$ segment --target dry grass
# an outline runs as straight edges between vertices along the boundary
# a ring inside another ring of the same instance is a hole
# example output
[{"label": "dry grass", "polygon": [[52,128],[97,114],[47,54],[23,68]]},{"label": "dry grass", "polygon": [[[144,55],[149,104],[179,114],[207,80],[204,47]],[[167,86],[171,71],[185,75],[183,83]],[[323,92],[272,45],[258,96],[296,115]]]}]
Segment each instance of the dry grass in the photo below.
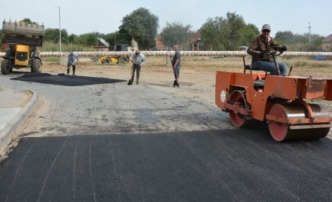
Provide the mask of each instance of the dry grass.
[{"label": "dry grass", "polygon": [[[215,57],[183,56],[181,63],[181,70],[199,70],[209,72],[213,72],[221,70],[223,71],[238,72],[243,72],[243,61],[242,57],[229,57],[219,58]],[[279,58],[278,61],[282,62],[287,64],[289,68],[293,66],[292,70],[291,75],[298,76],[310,76],[320,78],[332,78],[332,61],[329,60],[321,61],[314,60],[306,57],[299,57],[295,58]],[[169,57],[163,56],[148,56],[144,65],[144,68],[148,68],[152,71],[157,71],[164,70],[164,68],[170,68],[171,66]],[[92,62],[89,58],[80,58],[80,64],[86,66],[100,64]],[[60,58],[56,57],[48,57],[42,59],[46,63],[58,63]],[[246,63],[250,64],[252,58],[248,57],[246,59]],[[128,66],[128,64],[124,66]]]},{"label": "dry grass", "polygon": [[[205,57],[183,56],[181,63],[181,72],[186,70],[190,71],[209,72],[214,73],[217,71],[243,72],[243,61],[242,57],[226,57],[222,58],[210,57]],[[323,61],[318,61],[304,57],[302,58],[283,58],[279,59],[279,61],[287,64],[289,68],[293,66],[292,70],[291,75],[296,76],[305,76],[303,77],[311,76],[315,78],[332,78],[332,61],[327,60]],[[170,62],[169,57],[163,56],[148,56],[144,65],[144,68],[147,68],[151,71],[161,71],[170,70],[171,66]],[[80,58],[80,65],[87,66],[101,64],[92,62],[90,58]],[[46,64],[55,63],[59,63],[59,57],[54,58],[50,57],[48,58],[43,58],[43,60]],[[246,63],[250,65],[250,57],[246,57]],[[123,66],[130,66],[130,64],[127,64]]]},{"label": "dry grass", "polygon": [[[243,72],[243,62],[242,57],[227,57],[223,58],[205,57],[189,57],[183,56],[182,61],[181,68],[192,69],[204,69],[207,71],[216,71],[221,70],[226,71]],[[332,78],[332,61],[327,60],[325,61],[319,61],[304,57],[298,58],[283,58],[279,59],[279,63],[280,62],[286,63],[289,67],[293,66],[292,70],[291,75],[298,76],[309,76],[321,78]],[[152,56],[147,58],[146,67],[170,67],[169,57],[162,57]],[[246,63],[249,64],[251,59],[248,56],[246,59]]]}]

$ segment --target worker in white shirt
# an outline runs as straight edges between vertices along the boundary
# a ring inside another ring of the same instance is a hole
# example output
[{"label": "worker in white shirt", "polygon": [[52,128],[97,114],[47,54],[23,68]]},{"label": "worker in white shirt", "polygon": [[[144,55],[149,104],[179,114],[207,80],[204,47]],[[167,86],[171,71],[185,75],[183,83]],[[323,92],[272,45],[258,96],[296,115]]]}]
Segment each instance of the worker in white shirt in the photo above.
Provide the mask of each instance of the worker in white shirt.
[{"label": "worker in white shirt", "polygon": [[78,54],[71,51],[68,56],[67,69],[67,75],[68,75],[70,71],[70,67],[72,66],[73,75],[75,75],[76,65],[77,60],[78,62]]},{"label": "worker in white shirt", "polygon": [[128,82],[128,85],[130,85],[132,84],[134,80],[135,73],[136,71],[136,84],[139,84],[140,72],[141,67],[144,63],[145,61],[145,57],[143,53],[142,53],[138,50],[137,50],[131,55],[130,59],[133,64],[132,65],[131,78]]}]

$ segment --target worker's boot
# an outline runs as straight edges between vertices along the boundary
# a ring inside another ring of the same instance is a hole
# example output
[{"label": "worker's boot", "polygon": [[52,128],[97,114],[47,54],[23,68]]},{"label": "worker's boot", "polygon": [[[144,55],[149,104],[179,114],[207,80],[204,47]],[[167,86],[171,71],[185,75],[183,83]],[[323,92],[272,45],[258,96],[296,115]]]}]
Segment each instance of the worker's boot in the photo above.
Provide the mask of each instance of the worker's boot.
[{"label": "worker's boot", "polygon": [[173,87],[175,87],[177,83],[176,80],[174,80]]}]

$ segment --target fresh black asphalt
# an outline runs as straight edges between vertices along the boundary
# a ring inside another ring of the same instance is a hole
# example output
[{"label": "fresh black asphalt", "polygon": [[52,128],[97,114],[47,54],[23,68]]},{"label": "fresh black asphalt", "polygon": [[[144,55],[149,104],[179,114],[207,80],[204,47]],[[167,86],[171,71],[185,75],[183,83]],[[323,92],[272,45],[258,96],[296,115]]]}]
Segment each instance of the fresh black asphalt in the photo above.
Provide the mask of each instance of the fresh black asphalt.
[{"label": "fresh black asphalt", "polygon": [[103,84],[107,84],[119,82],[125,82],[125,80],[118,79],[104,78],[99,77],[83,76],[77,76],[60,74],[58,75],[54,75],[47,73],[27,73],[23,75],[12,79],[13,80],[23,81],[28,82],[33,82],[38,83],[55,85],[70,86],[81,86],[88,85]]},{"label": "fresh black asphalt", "polygon": [[0,201],[150,201],[332,201],[332,141],[326,138],[318,141],[302,142],[276,143],[262,130],[257,133],[257,129],[251,130],[230,129],[224,130],[170,133],[132,134],[123,134],[79,135],[51,137],[24,137],[7,160],[2,163],[2,169],[0,175]]}]

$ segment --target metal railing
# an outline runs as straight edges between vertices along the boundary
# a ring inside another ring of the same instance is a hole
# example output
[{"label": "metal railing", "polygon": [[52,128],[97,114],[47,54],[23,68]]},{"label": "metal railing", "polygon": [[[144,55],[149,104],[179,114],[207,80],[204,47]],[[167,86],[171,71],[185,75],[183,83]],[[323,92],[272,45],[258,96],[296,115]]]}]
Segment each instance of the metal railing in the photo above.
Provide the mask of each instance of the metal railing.
[{"label": "metal railing", "polygon": [[[182,56],[244,56],[249,55],[244,51],[180,51]],[[120,56],[127,56],[132,54],[134,52],[122,51],[94,51],[86,52],[82,51],[80,52],[76,52],[78,53],[80,57],[84,57],[109,55]],[[282,56],[332,56],[332,52],[292,52],[288,51],[283,53]],[[140,51],[146,56],[172,56],[174,53],[174,51]],[[70,53],[68,52],[40,52],[40,56],[45,57],[55,57],[66,56]],[[4,56],[5,52],[0,52],[0,56]]]}]

